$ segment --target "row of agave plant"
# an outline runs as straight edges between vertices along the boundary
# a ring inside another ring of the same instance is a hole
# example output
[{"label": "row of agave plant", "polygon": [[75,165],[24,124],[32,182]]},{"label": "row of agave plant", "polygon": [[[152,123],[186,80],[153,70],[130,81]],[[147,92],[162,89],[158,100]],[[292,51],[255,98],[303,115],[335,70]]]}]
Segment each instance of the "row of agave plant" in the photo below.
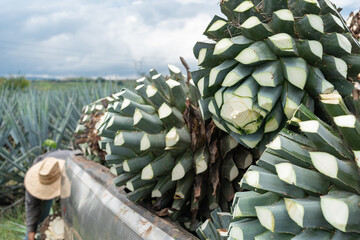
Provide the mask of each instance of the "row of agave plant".
[{"label": "row of agave plant", "polygon": [[[215,16],[203,33],[213,42],[209,43],[198,42],[194,48],[194,54],[197,59],[200,69],[184,76],[177,67],[169,65],[170,76],[166,77],[151,69],[149,76],[137,80],[136,92],[127,89],[84,108],[84,114],[78,129],[92,132],[97,129],[99,149],[107,153],[103,157],[115,175],[114,184],[126,187],[130,200],[154,199],[153,205],[160,216],[170,216],[173,220],[181,219],[186,227],[197,233],[200,239],[357,239],[360,235],[360,191],[359,162],[360,138],[359,111],[358,92],[354,90],[354,83],[360,71],[360,44],[350,33],[343,19],[332,3],[326,0],[224,0],[219,4],[226,18]],[[97,109],[103,113],[90,127],[84,124],[96,115]],[[89,155],[99,156],[98,150],[84,144]],[[197,221],[202,218],[210,218],[200,225]]]}]

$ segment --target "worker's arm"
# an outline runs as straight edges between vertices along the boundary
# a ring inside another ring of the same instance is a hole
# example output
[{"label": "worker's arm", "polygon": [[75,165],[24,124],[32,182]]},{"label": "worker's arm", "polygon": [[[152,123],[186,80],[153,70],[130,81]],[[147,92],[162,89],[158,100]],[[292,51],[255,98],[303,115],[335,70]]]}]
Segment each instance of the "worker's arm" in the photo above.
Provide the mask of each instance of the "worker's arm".
[{"label": "worker's arm", "polygon": [[26,239],[31,240],[36,240],[35,237],[36,233],[34,232],[29,232],[28,234],[28,238]]},{"label": "worker's arm", "polygon": [[30,233],[35,233],[37,229],[37,225],[40,217],[41,215],[41,200],[40,200],[36,198],[31,195],[26,191],[25,194],[25,200],[26,218],[27,232]]}]

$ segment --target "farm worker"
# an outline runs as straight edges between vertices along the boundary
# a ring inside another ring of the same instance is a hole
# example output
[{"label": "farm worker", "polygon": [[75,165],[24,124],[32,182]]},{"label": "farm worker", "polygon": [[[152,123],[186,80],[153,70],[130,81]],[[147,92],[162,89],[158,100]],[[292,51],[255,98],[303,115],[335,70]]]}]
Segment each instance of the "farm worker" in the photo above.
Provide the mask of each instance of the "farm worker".
[{"label": "farm worker", "polygon": [[25,240],[35,240],[37,226],[48,216],[53,203],[53,199],[60,196],[61,180],[61,175],[62,169],[65,163],[64,159],[68,156],[70,151],[64,150],[57,151],[38,156],[34,161],[32,167],[27,172],[25,176],[24,182],[26,190],[25,195],[26,221],[26,225],[27,227]]}]

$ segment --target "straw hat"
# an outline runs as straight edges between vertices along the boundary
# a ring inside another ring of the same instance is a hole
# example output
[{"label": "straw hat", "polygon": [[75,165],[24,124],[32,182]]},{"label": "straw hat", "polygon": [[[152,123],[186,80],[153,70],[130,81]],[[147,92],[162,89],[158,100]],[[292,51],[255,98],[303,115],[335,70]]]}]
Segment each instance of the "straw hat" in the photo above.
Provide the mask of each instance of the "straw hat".
[{"label": "straw hat", "polygon": [[25,176],[24,182],[26,190],[33,196],[39,199],[45,200],[49,200],[54,198],[60,196],[61,178],[61,172],[64,165],[65,161],[61,159],[50,157],[48,157],[43,160],[33,165],[27,172]]}]

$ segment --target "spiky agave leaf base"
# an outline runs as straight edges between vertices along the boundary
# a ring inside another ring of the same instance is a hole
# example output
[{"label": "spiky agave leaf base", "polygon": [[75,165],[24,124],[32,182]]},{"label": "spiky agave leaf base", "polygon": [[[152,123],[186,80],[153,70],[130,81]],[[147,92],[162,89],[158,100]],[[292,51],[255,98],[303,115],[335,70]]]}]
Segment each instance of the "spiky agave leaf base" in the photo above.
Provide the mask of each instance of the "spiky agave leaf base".
[{"label": "spiky agave leaf base", "polygon": [[105,151],[101,150],[98,143],[102,139],[98,134],[97,126],[104,114],[107,107],[109,103],[114,102],[116,98],[116,94],[99,100],[94,102],[83,107],[82,114],[74,133],[73,137],[75,146],[81,149],[84,154],[87,158],[105,165]]},{"label": "spiky agave leaf base", "polygon": [[217,208],[211,212],[210,217],[202,224],[195,230],[196,233],[201,240],[212,239],[227,239],[227,230],[232,218],[231,214],[228,212],[221,212],[221,208]]},{"label": "spiky agave leaf base", "polygon": [[313,98],[322,93],[330,93],[335,89],[345,96],[350,95],[354,85],[348,81],[348,77],[357,77],[360,67],[360,49],[358,41],[353,38],[341,16],[331,2],[327,0],[280,0],[276,1],[268,0],[259,1],[255,0],[225,0],[220,3],[222,12],[226,15],[227,19],[215,15],[203,34],[215,42],[209,43],[198,42],[194,47],[194,55],[198,60],[199,70],[192,73],[195,84],[199,87],[203,100],[202,106],[213,119],[217,126],[231,135],[240,143],[251,148],[258,146],[263,146],[281,130],[285,121],[291,118],[298,106],[302,103],[306,105],[313,111]]},{"label": "spiky agave leaf base", "polygon": [[[278,239],[360,239],[360,181],[359,166],[356,161],[358,149],[360,149],[360,126],[359,116],[351,113],[338,93],[321,95],[321,106],[324,110],[327,122],[331,123],[334,127],[327,124],[302,105],[298,109],[291,120],[291,125],[281,131],[274,141],[269,144],[265,152],[260,158],[256,165],[251,166],[240,183],[241,187],[250,191],[236,193],[232,208],[233,218],[240,218],[229,225],[229,239],[245,239],[238,236],[237,233],[249,229],[251,223],[251,229],[263,228],[260,232],[255,232],[249,237],[257,239],[271,239],[263,236],[272,236]],[[353,107],[357,101],[353,101]]]}]

